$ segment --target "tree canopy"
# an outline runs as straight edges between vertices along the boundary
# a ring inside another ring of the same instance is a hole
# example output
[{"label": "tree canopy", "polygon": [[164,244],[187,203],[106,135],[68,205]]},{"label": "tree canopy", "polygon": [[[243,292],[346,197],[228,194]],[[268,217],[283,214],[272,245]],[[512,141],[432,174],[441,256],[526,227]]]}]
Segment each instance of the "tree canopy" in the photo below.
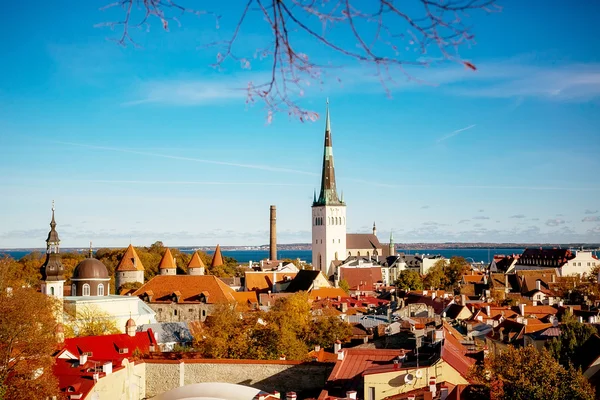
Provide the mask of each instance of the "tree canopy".
[{"label": "tree canopy", "polygon": [[562,366],[566,367],[571,365],[577,368],[583,367],[581,364],[581,355],[579,351],[581,347],[591,336],[598,333],[597,329],[593,325],[581,323],[571,314],[567,311],[563,316],[560,326],[560,336],[549,341],[544,344],[550,353]]},{"label": "tree canopy", "polygon": [[428,271],[424,279],[424,287],[429,288],[451,290],[458,288],[462,275],[468,272],[470,265],[463,257],[453,257],[447,262],[443,259],[438,260]]},{"label": "tree canopy", "polygon": [[498,355],[492,355],[486,358],[483,365],[475,368],[472,377],[476,383],[482,384],[489,394],[489,398],[493,400],[590,400],[594,399],[594,390],[579,370],[571,367],[562,367],[547,350],[538,351],[533,345],[522,348],[509,347]]},{"label": "tree canopy", "polygon": [[406,270],[401,271],[395,283],[399,289],[408,290],[419,290],[423,289],[423,279],[417,271],[411,270],[406,269]]},{"label": "tree canopy", "polygon": [[307,293],[301,292],[285,298],[278,299],[269,312],[255,311],[244,313],[229,304],[219,304],[212,316],[207,319],[202,331],[195,333],[196,348],[203,356],[211,358],[268,359],[278,359],[284,355],[287,359],[304,360],[312,346],[319,345],[325,348],[331,347],[336,340],[343,340],[351,335],[350,326],[335,316],[326,314],[313,317]]},{"label": "tree canopy", "polygon": [[[57,346],[56,333],[58,324],[54,316],[57,305],[51,297],[44,295],[29,287],[24,287],[4,274],[0,282],[0,399],[31,399],[34,392],[36,398],[45,398],[58,394],[58,383],[53,374],[52,367],[54,361],[52,355]],[[0,260],[0,268],[9,267],[6,260]]]}]

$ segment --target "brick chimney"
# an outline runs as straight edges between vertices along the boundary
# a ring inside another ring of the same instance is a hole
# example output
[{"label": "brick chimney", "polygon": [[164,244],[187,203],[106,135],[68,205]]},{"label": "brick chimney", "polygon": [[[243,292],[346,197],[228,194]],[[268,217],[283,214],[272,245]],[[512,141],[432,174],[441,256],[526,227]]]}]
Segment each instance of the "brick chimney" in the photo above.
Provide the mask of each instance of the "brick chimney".
[{"label": "brick chimney", "polygon": [[296,400],[297,398],[296,392],[287,392],[286,395],[286,400]]},{"label": "brick chimney", "polygon": [[276,231],[276,206],[271,204],[270,209],[270,260],[277,260],[277,252]]}]

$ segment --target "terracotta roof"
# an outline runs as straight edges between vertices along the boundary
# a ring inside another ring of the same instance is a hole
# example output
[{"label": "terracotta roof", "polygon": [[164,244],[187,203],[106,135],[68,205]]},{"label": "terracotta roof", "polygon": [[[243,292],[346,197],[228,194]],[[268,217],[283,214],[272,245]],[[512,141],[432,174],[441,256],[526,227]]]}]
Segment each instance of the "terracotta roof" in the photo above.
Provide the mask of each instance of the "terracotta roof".
[{"label": "terracotta roof", "polygon": [[166,250],[161,260],[159,265],[159,269],[177,269],[174,258],[171,253],[169,248],[166,248]]},{"label": "terracotta roof", "polygon": [[462,278],[465,283],[479,283],[483,281],[484,277],[484,275],[463,275]]},{"label": "terracotta roof", "polygon": [[258,303],[257,293],[253,291],[249,292],[233,292],[233,295],[236,300],[239,304],[244,305]]},{"label": "terracotta roof", "polygon": [[445,324],[444,325],[445,336],[442,348],[442,359],[450,365],[465,378],[468,376],[471,367],[475,364],[475,360],[466,356],[467,349],[460,343],[460,339],[455,336],[459,333],[456,331],[451,331],[450,327]]},{"label": "terracotta roof", "polygon": [[362,349],[350,348],[341,350],[345,352],[343,360],[338,361],[329,377],[328,381],[345,380],[351,380],[355,378],[360,377],[363,372],[372,366],[383,363],[388,363],[400,355],[404,354],[404,350],[370,349]]},{"label": "terracotta roof", "polygon": [[211,262],[211,267],[216,267],[224,265],[223,257],[220,249],[220,245],[217,245]]},{"label": "terracotta roof", "polygon": [[249,291],[264,292],[272,290],[273,282],[273,275],[275,275],[276,282],[274,283],[279,283],[291,281],[295,277],[297,273],[291,272],[275,272],[249,271],[245,271],[245,286]]},{"label": "terracotta roof", "polygon": [[337,362],[337,355],[333,353],[327,352],[322,348],[321,347],[318,351],[314,350],[313,350],[308,353],[308,357],[309,359],[314,360],[321,362]]},{"label": "terracotta roof", "polygon": [[339,288],[321,288],[317,289],[313,289],[309,294],[309,298],[314,301],[318,297],[321,299],[337,299],[339,295],[339,297],[347,297],[348,295],[343,289]]},{"label": "terracotta roof", "polygon": [[142,263],[133,246],[130,244],[123,255],[115,271],[144,271],[144,267]]},{"label": "terracotta roof", "polygon": [[345,279],[348,283],[351,290],[372,290],[377,282],[381,282],[382,280],[381,267],[366,267],[362,268],[348,267],[342,267],[339,269],[340,279]]},{"label": "terracotta roof", "polygon": [[195,251],[190,260],[187,266],[187,269],[194,268],[205,268],[205,265],[199,255],[198,251]]},{"label": "terracotta roof", "polygon": [[376,235],[372,234],[346,234],[346,250],[357,249],[382,249],[382,246],[379,241]]},{"label": "terracotta roof", "polygon": [[215,276],[209,275],[157,275],[134,292],[134,295],[139,296],[146,294],[150,295],[149,302],[154,303],[159,302],[172,302],[173,295],[176,291],[180,292],[179,303],[194,302],[200,302],[202,293],[206,297],[207,293],[206,303],[212,304],[223,301],[235,301],[234,291],[227,285]]}]

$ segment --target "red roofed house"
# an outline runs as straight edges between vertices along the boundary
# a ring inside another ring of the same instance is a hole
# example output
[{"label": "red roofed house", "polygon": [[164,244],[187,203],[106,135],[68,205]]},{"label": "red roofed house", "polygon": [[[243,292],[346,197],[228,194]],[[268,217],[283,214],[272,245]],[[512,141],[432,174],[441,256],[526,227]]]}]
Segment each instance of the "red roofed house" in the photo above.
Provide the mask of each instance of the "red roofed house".
[{"label": "red roofed house", "polygon": [[61,350],[56,353],[55,358],[54,373],[58,380],[60,389],[67,399],[137,399],[145,397],[145,369],[144,364],[136,360],[140,355],[153,351],[156,344],[152,330],[144,332],[135,332],[135,323],[131,319],[127,324],[127,334],[82,337],[66,339]]},{"label": "red roofed house", "polygon": [[161,322],[187,322],[197,320],[204,321],[211,312],[215,304],[222,302],[237,302],[236,292],[214,275],[157,275],[134,292],[133,296],[139,296],[156,314],[156,321]]},{"label": "red roofed house", "polygon": [[357,267],[339,267],[339,279],[347,281],[351,292],[374,292],[378,286],[383,285],[381,267],[374,267],[370,266],[365,268]]},{"label": "red roofed house", "polygon": [[436,331],[435,336],[436,344],[432,345],[432,352],[424,358],[419,356],[419,368],[415,361],[408,358],[384,365],[372,366],[363,372],[364,380],[364,399],[380,399],[422,388],[428,388],[433,385],[443,382],[453,385],[468,384],[467,377],[475,361],[466,356],[467,349],[444,327]]}]

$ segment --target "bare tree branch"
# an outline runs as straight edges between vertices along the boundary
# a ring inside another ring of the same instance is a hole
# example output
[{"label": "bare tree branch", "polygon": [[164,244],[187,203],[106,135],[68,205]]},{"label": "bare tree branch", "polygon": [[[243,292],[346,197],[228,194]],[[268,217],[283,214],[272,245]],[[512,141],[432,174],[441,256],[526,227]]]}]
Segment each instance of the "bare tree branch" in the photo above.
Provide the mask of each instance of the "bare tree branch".
[{"label": "bare tree branch", "polygon": [[[360,2],[356,0],[247,0],[230,37],[226,40],[208,43],[206,47],[215,47],[219,49],[214,67],[221,68],[230,60],[240,64],[241,68],[250,69],[252,58],[271,59],[270,77],[263,82],[249,82],[247,86],[247,103],[253,103],[258,99],[264,102],[270,122],[276,112],[286,112],[302,121],[318,119],[318,114],[300,107],[299,102],[307,86],[314,82],[323,83],[323,77],[339,65],[331,64],[324,65],[313,60],[304,52],[298,50],[301,45],[307,46],[304,40],[302,44],[297,38],[302,35],[331,51],[342,59],[352,60],[374,68],[375,74],[388,94],[398,72],[408,80],[418,80],[405,70],[405,66],[427,67],[435,63],[454,62],[476,71],[475,64],[460,58],[458,48],[475,44],[472,28],[464,23],[472,11],[497,12],[501,10],[494,0],[415,0],[409,4],[396,0],[374,0],[370,2]],[[159,20],[163,29],[168,31],[171,20],[179,24],[179,18],[187,14],[199,17],[207,15],[214,17],[218,29],[220,17],[209,10],[196,10],[185,7],[177,0],[117,0],[102,9],[121,8],[125,16],[120,21],[104,23],[97,25],[120,31],[120,36],[114,40],[121,45],[137,45],[132,35],[132,28],[148,28],[152,20]],[[240,35],[241,29],[253,13],[260,16],[271,32],[271,43],[263,49],[256,50],[253,55],[239,55],[235,45]],[[343,40],[331,33],[335,29],[348,29]],[[321,32],[317,31],[315,24],[321,26]]]}]

